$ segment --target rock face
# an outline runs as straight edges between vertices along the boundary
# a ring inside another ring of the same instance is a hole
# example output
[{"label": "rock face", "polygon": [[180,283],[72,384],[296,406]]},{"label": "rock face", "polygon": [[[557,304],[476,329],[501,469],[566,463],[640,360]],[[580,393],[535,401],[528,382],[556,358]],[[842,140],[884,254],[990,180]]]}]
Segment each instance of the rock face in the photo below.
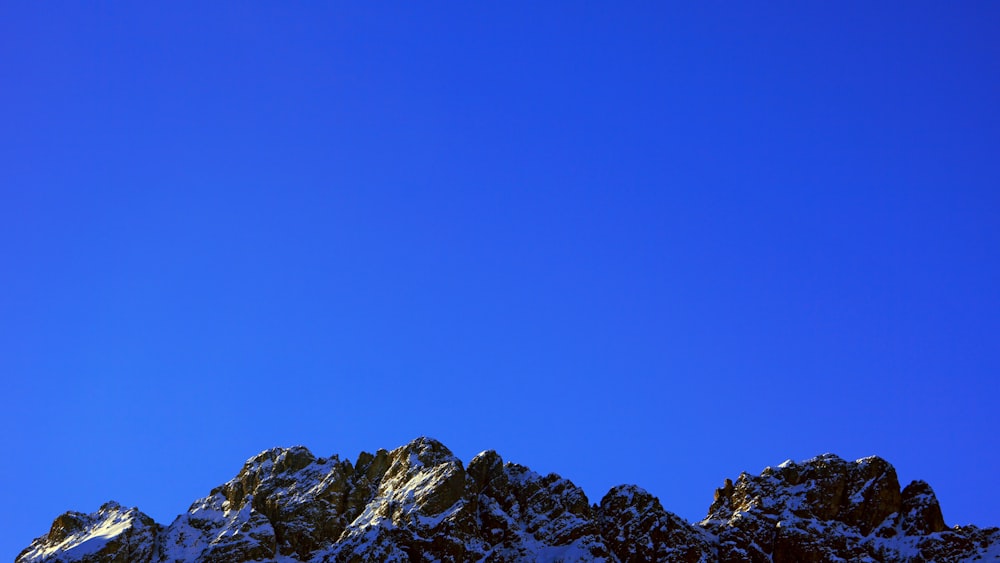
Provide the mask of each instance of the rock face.
[{"label": "rock face", "polygon": [[67,512],[56,518],[47,534],[37,539],[16,558],[16,562],[41,561],[57,561],[89,563],[149,563],[157,560],[156,540],[162,529],[154,521],[134,508],[126,509],[114,502],[108,502],[101,506],[97,512],[89,515],[76,512]]},{"label": "rock face", "polygon": [[849,462],[829,453],[798,464],[788,461],[775,468],[766,468],[760,476],[740,475],[735,484],[730,481],[717,490],[707,518],[696,524],[716,537],[718,562],[805,562],[854,561],[858,562],[913,561],[959,562],[983,558],[989,560],[1000,559],[1000,528],[981,529],[973,527],[946,529],[935,494],[925,482],[915,481],[901,491],[894,468],[881,458],[871,457]]},{"label": "rock face", "polygon": [[744,473],[717,490],[706,519],[692,524],[665,510],[659,500],[635,485],[616,486],[594,505],[576,485],[554,474],[542,476],[521,465],[505,462],[493,450],[479,454],[465,466],[437,440],[420,438],[395,450],[361,454],[356,461],[317,457],[302,447],[271,449],[251,458],[234,478],[196,502],[170,525],[162,527],[134,508],[126,509],[110,501],[92,515],[70,512],[57,517],[48,533],[37,539],[15,559],[15,563],[186,563],[190,562],[235,563],[259,561],[327,563],[439,561],[444,562],[717,562],[938,561],[1000,560],[1000,531],[996,528],[946,527],[934,493],[926,483],[917,480],[901,491],[894,468],[877,456],[850,462],[828,454],[800,463],[786,462],[755,477]]}]

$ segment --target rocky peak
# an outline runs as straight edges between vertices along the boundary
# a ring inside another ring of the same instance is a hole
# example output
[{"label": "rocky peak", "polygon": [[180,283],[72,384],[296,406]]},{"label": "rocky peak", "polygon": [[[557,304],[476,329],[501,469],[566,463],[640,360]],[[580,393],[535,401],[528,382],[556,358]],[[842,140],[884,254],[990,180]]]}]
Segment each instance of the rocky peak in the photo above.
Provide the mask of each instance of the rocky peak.
[{"label": "rocky peak", "polygon": [[717,489],[706,520],[692,524],[665,510],[657,498],[633,484],[614,487],[595,505],[570,481],[555,474],[540,475],[489,450],[474,457],[466,468],[443,444],[427,437],[389,451],[362,452],[353,463],[335,456],[318,458],[302,446],[269,449],[248,460],[233,479],[211,491],[164,529],[135,509],[108,502],[91,515],[71,511],[56,518],[49,530],[18,556],[15,563],[185,563],[189,562],[238,563],[257,561],[328,563],[373,561],[508,562],[533,561],[679,562],[794,561],[965,561],[980,558],[1000,559],[1000,530],[967,527],[946,528],[935,494],[925,482],[915,481],[901,491],[894,468],[877,456],[849,462],[829,453],[800,463],[789,461],[755,476],[745,473]]},{"label": "rocky peak", "polygon": [[798,518],[837,521],[859,529],[865,535],[889,515],[899,510],[901,500],[898,480],[894,468],[881,458],[871,457],[849,462],[831,454],[825,454],[800,463],[787,461],[775,468],[767,467],[759,477],[742,473],[734,484],[728,480],[722,488],[717,490],[715,501],[710,508],[707,521],[728,521],[743,513],[752,512],[777,518]]},{"label": "rocky peak", "polygon": [[126,508],[113,501],[109,501],[100,507],[97,512],[90,514],[75,512],[64,513],[55,519],[48,534],[37,539],[17,557],[15,561],[53,561],[60,560],[87,563],[146,563],[152,561],[154,555],[155,539],[161,529],[152,519],[135,508]]},{"label": "rocky peak", "polygon": [[734,484],[728,480],[717,492],[707,518],[699,524],[718,536],[720,561],[826,561],[838,559],[865,561],[907,560],[905,553],[951,552],[965,555],[951,559],[939,555],[928,559],[962,561],[970,552],[955,547],[957,537],[933,535],[947,530],[934,494],[926,483],[914,482],[901,492],[895,469],[883,459],[873,456],[851,462],[830,454],[825,454],[800,463],[788,461],[774,468],[766,468],[758,477],[742,473]]},{"label": "rocky peak", "polygon": [[903,532],[910,535],[921,535],[942,532],[947,530],[939,503],[932,489],[926,482],[917,480],[910,483],[901,493],[900,522]]},{"label": "rocky peak", "polygon": [[679,517],[665,510],[658,499],[643,489],[634,485],[622,485],[613,488],[603,497],[598,508],[598,517],[603,538],[616,558],[623,563],[636,563],[652,561],[680,561],[692,563],[712,560],[715,551],[711,536],[700,529],[692,526]]},{"label": "rocky peak", "polygon": [[471,480],[476,494],[491,494],[495,497],[498,491],[505,491],[508,486],[503,461],[499,454],[493,450],[488,450],[477,455],[469,462],[467,473]]}]

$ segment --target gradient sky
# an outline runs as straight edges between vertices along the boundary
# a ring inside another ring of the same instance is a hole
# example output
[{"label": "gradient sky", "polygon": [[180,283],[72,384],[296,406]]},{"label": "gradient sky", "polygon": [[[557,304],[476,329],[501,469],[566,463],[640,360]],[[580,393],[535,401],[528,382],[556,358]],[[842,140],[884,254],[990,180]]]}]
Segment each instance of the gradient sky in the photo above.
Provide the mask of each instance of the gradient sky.
[{"label": "gradient sky", "polygon": [[489,448],[542,473],[557,472],[581,485],[594,503],[614,484],[635,482],[660,497],[665,507],[691,520],[702,518],[723,479],[831,451],[850,459],[877,453],[895,465],[902,481],[925,479],[936,489],[948,524],[1000,525],[1000,410],[1000,113],[1000,3],[932,2],[738,5],[732,2],[568,3],[168,3],[3,2],[0,12],[0,353],[3,464],[0,559],[10,560],[64,510],[94,511],[107,499],[138,507],[164,524],[238,471],[245,459],[270,446],[304,444],[321,456],[397,447],[422,434],[437,437],[465,461]]}]

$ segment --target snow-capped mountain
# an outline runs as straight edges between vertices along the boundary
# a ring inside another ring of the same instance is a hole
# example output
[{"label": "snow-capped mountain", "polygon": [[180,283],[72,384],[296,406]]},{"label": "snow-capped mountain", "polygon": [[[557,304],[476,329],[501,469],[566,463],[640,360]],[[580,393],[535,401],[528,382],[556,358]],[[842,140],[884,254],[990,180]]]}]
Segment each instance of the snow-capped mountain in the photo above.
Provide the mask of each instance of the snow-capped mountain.
[{"label": "snow-capped mountain", "polygon": [[692,524],[665,510],[659,500],[635,485],[617,486],[594,505],[575,484],[554,474],[542,476],[491,451],[481,453],[465,465],[440,443],[426,437],[393,450],[362,453],[356,461],[316,457],[304,447],[274,448],[249,459],[237,476],[198,501],[166,527],[138,511],[109,501],[93,514],[69,512],[56,518],[47,534],[38,538],[16,558],[15,563],[158,563],[275,561],[280,562],[576,562],[717,562],[936,561],[1000,560],[1000,528],[946,527],[932,489],[919,480],[901,490],[893,467],[877,456],[849,462],[829,453],[800,463],[788,461],[755,477],[744,473],[717,490],[706,519]]}]

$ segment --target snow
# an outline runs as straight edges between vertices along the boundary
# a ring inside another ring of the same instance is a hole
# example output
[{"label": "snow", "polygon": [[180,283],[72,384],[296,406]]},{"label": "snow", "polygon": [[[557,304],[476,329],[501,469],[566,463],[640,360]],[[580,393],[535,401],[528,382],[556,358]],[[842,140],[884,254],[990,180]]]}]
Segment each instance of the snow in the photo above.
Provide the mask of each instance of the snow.
[{"label": "snow", "polygon": [[133,522],[133,518],[129,516],[122,517],[120,514],[101,522],[87,533],[79,535],[71,535],[64,542],[43,551],[44,556],[62,550],[67,557],[74,558],[99,551],[109,541],[127,530]]},{"label": "snow", "polygon": [[409,464],[410,468],[422,468],[424,464],[415,453],[410,453],[409,458]]},{"label": "snow", "polygon": [[115,503],[107,503],[96,515],[80,515],[84,521],[83,529],[66,537],[62,542],[50,544],[40,544],[21,558],[24,563],[40,561],[59,552],[60,557],[72,560],[96,553],[105,547],[108,543],[131,528],[144,529],[145,525],[137,519],[138,511],[134,509],[124,509]]},{"label": "snow", "polygon": [[[592,554],[604,551],[604,540],[593,532],[586,495],[571,482],[553,474],[544,477],[521,465],[506,463],[502,468],[511,490],[502,498],[483,494],[476,497],[461,496],[449,507],[439,502],[448,486],[462,486],[462,463],[442,452],[435,443],[422,442],[392,451],[392,465],[367,491],[359,512],[335,543],[324,544],[308,560],[315,563],[337,560],[343,554],[353,554],[364,560],[407,561],[399,539],[411,533],[418,545],[474,515],[484,533],[466,539],[469,550],[487,559],[538,561],[542,563],[608,561]],[[255,497],[268,505],[294,508],[323,497],[351,471],[336,458],[287,458],[302,453],[300,449],[264,451],[247,462],[236,478],[199,501],[156,536],[157,545],[163,549],[159,563],[208,561],[222,553],[270,553],[276,537],[271,521],[253,508]],[[928,545],[946,550],[959,538],[968,538],[973,553],[961,552],[971,560],[1000,560],[1000,532],[970,527],[921,536],[907,536],[898,520],[891,518],[867,536],[842,521],[816,519],[810,496],[814,482],[789,483],[796,462],[788,460],[756,477],[743,474],[736,482],[733,507],[727,504],[690,529],[708,545],[718,545],[723,531],[731,528],[772,530],[792,537],[833,538],[876,554],[876,559],[905,560],[927,553]],[[140,512],[109,503],[92,515],[75,514],[83,528],[57,542],[37,542],[21,557],[21,563],[39,563],[54,556],[73,562],[98,552],[124,533],[151,532]],[[651,512],[642,506],[648,493],[635,485],[622,485],[610,491],[624,524],[610,533],[652,552],[655,546],[649,536],[631,530],[640,520],[665,534],[670,520],[649,520]],[[851,493],[850,503],[862,503],[881,478],[873,477]],[[302,563],[295,556],[279,553],[267,559],[279,563]],[[848,463],[829,453],[804,463]],[[747,548],[767,554],[755,541],[767,537],[750,538]],[[877,457],[857,459],[857,466],[875,462]],[[312,530],[300,522],[298,530]],[[865,554],[861,561],[875,561]],[[142,541],[152,542],[151,534]]]},{"label": "snow", "polygon": [[535,560],[539,563],[561,563],[584,562],[602,563],[608,561],[606,558],[593,556],[590,551],[579,542],[574,542],[573,544],[562,546],[549,546],[539,545],[534,548]]}]

